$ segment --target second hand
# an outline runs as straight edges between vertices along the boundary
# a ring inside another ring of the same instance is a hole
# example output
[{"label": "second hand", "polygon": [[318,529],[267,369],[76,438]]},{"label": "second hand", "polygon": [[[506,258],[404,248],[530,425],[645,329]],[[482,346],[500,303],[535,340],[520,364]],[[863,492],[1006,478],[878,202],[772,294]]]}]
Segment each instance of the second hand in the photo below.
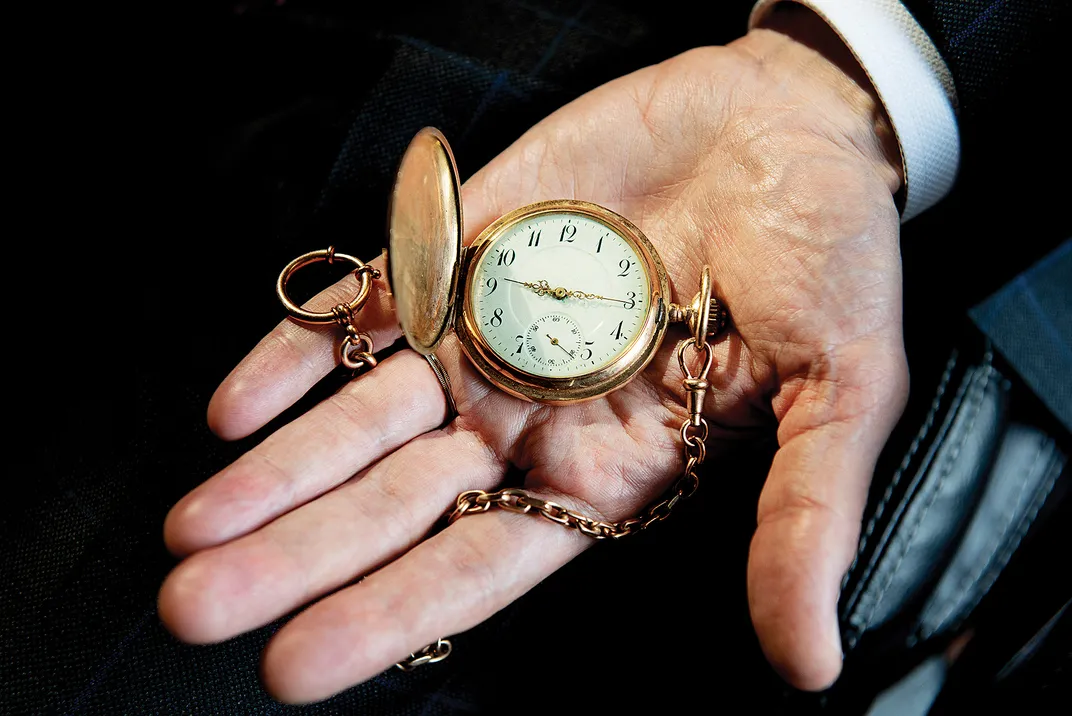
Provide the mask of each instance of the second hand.
[{"label": "second hand", "polygon": [[574,354],[563,346],[561,344],[558,339],[553,337],[549,334],[545,334],[547,338],[551,341],[552,345],[558,346],[572,358],[574,357]]}]

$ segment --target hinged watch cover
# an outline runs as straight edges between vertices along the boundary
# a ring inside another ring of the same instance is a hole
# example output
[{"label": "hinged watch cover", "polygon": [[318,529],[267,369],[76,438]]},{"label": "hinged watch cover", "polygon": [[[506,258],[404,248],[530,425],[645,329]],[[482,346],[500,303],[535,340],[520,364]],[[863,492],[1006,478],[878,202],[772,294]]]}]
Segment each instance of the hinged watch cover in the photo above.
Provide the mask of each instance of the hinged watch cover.
[{"label": "hinged watch cover", "polygon": [[388,276],[400,325],[410,346],[423,356],[433,353],[451,326],[460,262],[463,226],[459,177],[453,156],[445,137],[435,128],[425,127],[412,139],[400,163],[390,202],[388,222],[389,237]]}]

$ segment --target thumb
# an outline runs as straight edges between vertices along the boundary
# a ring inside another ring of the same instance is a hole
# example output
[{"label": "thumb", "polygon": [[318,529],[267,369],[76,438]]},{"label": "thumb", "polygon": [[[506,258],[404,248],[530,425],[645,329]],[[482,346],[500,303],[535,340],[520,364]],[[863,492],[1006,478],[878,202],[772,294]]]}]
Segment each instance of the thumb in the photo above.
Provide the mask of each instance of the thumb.
[{"label": "thumb", "polygon": [[893,341],[873,342],[838,351],[837,359],[827,355],[804,376],[784,382],[774,404],[780,419],[778,435],[780,444],[759,501],[756,531],[752,541],[748,569],[748,589],[750,610],[760,643],[769,661],[789,683],[804,690],[819,690],[830,686],[840,674],[842,658],[837,606],[841,582],[854,557],[867,493],[877,458],[905,404],[908,376],[900,334]]}]

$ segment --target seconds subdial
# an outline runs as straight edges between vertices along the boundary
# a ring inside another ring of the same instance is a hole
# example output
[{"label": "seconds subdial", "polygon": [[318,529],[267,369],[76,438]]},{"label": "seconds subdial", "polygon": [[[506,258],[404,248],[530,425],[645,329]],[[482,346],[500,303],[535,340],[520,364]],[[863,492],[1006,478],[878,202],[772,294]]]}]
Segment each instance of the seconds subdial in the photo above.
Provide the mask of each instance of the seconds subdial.
[{"label": "seconds subdial", "polygon": [[580,355],[583,344],[583,334],[575,322],[564,314],[548,314],[533,321],[526,329],[525,348],[530,358],[547,367],[563,366],[573,362]]}]

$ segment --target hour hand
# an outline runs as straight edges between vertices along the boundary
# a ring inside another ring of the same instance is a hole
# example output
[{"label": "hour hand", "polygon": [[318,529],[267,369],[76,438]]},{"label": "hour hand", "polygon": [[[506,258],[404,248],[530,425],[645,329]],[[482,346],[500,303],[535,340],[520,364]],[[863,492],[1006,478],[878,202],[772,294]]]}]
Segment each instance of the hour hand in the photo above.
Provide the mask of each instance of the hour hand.
[{"label": "hour hand", "polygon": [[[552,295],[557,298],[564,298],[568,293],[565,289],[561,288],[556,289],[551,287],[548,281],[542,279],[535,282],[531,282],[521,281],[504,277],[503,280],[523,286],[532,290],[538,295]],[[562,296],[558,295],[558,292],[562,292]]]}]

